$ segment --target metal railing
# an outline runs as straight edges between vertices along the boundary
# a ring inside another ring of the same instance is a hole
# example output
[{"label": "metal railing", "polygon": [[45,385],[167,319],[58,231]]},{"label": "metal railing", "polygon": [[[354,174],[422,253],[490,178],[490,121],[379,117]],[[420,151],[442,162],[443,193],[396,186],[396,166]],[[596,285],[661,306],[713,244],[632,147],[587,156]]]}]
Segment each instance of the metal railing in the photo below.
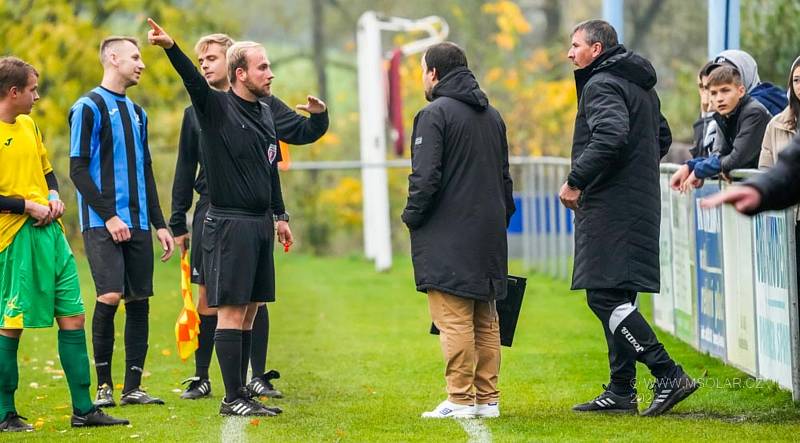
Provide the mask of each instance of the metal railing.
[{"label": "metal railing", "polygon": [[517,237],[513,231],[509,235],[510,248],[516,241],[522,244],[522,257],[525,267],[556,278],[567,279],[571,274],[571,264],[573,255],[573,216],[572,211],[563,207],[560,202],[558,193],[566,178],[570,167],[570,159],[550,157],[517,157],[512,159],[511,164],[515,166],[515,200],[517,204],[517,217],[521,219],[521,231]]},{"label": "metal railing", "polygon": [[[511,156],[509,160],[515,183],[515,199],[517,206],[517,211],[512,222],[513,229],[509,230],[509,249],[511,257],[522,259],[526,268],[535,270],[556,278],[566,279],[570,276],[573,251],[572,226],[573,213],[560,204],[558,193],[568,173],[570,164],[569,159],[554,157],[533,157]],[[382,162],[364,162],[356,160],[332,161],[314,161],[292,162],[289,171],[302,171],[355,170],[379,168],[396,169],[411,169],[410,159],[395,159]],[[395,225],[398,220],[391,220]]]}]

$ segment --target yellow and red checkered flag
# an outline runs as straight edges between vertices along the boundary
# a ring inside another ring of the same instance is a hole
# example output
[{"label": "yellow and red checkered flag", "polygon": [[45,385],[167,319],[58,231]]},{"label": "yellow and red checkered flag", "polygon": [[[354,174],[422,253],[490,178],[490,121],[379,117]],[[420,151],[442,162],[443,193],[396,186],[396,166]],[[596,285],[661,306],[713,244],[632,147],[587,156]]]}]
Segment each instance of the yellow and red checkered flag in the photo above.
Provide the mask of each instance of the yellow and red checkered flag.
[{"label": "yellow and red checkered flag", "polygon": [[178,350],[180,358],[184,361],[190,357],[199,346],[198,341],[200,319],[192,298],[191,277],[191,271],[187,252],[183,252],[181,258],[181,292],[183,300],[183,308],[182,308],[175,326],[175,332]]}]

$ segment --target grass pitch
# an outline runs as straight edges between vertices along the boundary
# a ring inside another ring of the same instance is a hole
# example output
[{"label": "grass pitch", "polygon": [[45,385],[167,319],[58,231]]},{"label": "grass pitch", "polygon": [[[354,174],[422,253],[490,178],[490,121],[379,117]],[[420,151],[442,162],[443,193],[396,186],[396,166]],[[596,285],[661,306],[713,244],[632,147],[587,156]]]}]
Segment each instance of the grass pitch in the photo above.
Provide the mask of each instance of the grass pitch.
[{"label": "grass pitch", "polygon": [[[695,378],[707,372],[703,388],[664,417],[655,418],[578,415],[569,411],[572,404],[593,398],[607,379],[605,344],[599,322],[589,310],[581,293],[570,293],[567,283],[531,275],[513,348],[504,348],[500,381],[502,418],[484,421],[477,436],[473,424],[464,427],[456,421],[422,420],[418,415],[445,398],[442,362],[437,338],[428,334],[429,318],[425,296],[414,291],[411,264],[407,258],[398,259],[391,273],[377,274],[370,263],[357,258],[320,258],[276,252],[278,265],[278,302],[270,305],[271,329],[268,368],[277,368],[284,376],[275,383],[287,398],[268,402],[285,410],[280,417],[232,420],[217,415],[223,388],[216,360],[212,360],[213,399],[192,401],[180,400],[181,380],[193,374],[193,359],[182,363],[176,353],[173,327],[180,306],[178,261],[156,265],[156,295],[151,301],[151,333],[144,388],[167,401],[166,406],[131,406],[110,408],[109,413],[131,419],[132,426],[89,430],[69,428],[69,397],[58,359],[55,330],[26,330],[20,349],[20,389],[17,395],[18,411],[37,427],[37,432],[0,435],[1,441],[273,441],[288,442],[333,441],[466,441],[470,440],[521,441],[794,440],[800,433],[800,410],[793,405],[790,394],[767,382],[753,380],[741,372],[694,350],[663,333],[659,334],[673,357]],[[114,371],[115,383],[122,383],[124,356],[122,315],[118,315]],[[94,290],[84,257],[78,257],[89,320]],[[646,383],[651,380],[641,364],[639,392],[647,398]]]}]

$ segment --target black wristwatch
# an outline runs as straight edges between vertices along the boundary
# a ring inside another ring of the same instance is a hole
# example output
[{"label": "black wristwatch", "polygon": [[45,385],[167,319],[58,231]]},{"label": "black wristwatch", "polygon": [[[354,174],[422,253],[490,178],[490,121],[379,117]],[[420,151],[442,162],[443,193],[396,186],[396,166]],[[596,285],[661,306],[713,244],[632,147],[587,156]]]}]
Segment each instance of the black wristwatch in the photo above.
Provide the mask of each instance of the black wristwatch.
[{"label": "black wristwatch", "polygon": [[275,214],[273,217],[274,221],[284,221],[288,223],[290,218],[289,213],[285,212],[281,214]]}]

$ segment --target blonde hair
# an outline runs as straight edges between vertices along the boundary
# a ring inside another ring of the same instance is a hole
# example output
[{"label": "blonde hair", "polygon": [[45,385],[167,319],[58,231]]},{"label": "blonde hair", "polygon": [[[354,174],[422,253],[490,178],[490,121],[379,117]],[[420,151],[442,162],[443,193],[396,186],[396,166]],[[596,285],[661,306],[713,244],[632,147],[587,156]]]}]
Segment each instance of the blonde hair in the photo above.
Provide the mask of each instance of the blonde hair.
[{"label": "blonde hair", "polygon": [[234,41],[231,37],[226,34],[220,33],[216,33],[204,36],[199,39],[194,47],[195,54],[199,54],[207,49],[209,45],[213,44],[217,44],[223,47],[224,52],[229,48],[234,45]]},{"label": "blonde hair", "polygon": [[132,43],[138,50],[139,44],[138,40],[134,37],[124,36],[111,36],[106,38],[101,42],[100,47],[99,54],[101,63],[104,64],[107,62],[108,56],[107,54],[111,47],[120,42],[126,41]]},{"label": "blonde hair", "polygon": [[227,59],[229,80],[231,84],[236,83],[236,70],[240,68],[247,70],[247,54],[252,49],[260,49],[265,51],[265,48],[261,44],[251,41],[240,41],[242,42],[237,42],[227,49],[226,55]]}]

